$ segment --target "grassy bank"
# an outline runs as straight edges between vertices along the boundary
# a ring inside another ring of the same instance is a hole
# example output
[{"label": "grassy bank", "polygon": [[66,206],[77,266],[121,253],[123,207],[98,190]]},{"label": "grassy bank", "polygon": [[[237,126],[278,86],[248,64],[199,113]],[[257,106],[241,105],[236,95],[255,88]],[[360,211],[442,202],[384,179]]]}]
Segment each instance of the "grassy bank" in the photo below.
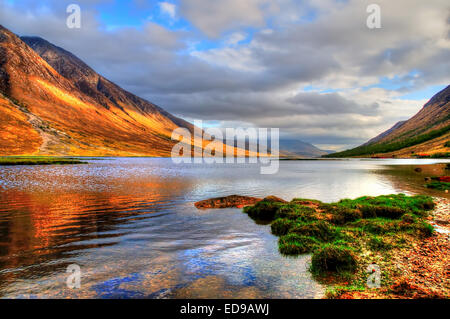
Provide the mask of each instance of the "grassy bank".
[{"label": "grassy bank", "polygon": [[0,157],[0,166],[4,166],[27,165],[57,165],[78,164],[85,164],[88,162],[84,162],[76,158],[68,157],[58,157],[36,156],[10,156],[6,157]]},{"label": "grassy bank", "polygon": [[370,155],[387,153],[392,152],[423,143],[438,137],[442,136],[450,131],[450,126],[445,126],[445,127],[431,131],[427,133],[416,136],[403,139],[395,142],[387,143],[382,143],[365,145],[341,152],[331,154],[322,156],[326,158],[329,157],[337,158],[346,157],[365,156]]},{"label": "grassy bank", "polygon": [[312,254],[310,270],[316,279],[329,285],[328,298],[338,297],[346,292],[367,290],[368,266],[375,264],[381,269],[381,284],[387,294],[400,275],[391,257],[399,251],[407,249],[413,245],[433,235],[434,230],[427,220],[428,212],[435,207],[432,198],[420,195],[410,197],[402,194],[373,197],[362,197],[354,200],[346,199],[329,204],[307,199],[295,199],[288,203],[264,201],[243,209],[253,220],[271,222],[271,232],[279,238],[279,250],[283,255],[294,256],[302,254]]},{"label": "grassy bank", "polygon": [[429,183],[424,186],[431,189],[441,190],[439,191],[450,191],[450,182],[433,181]]}]

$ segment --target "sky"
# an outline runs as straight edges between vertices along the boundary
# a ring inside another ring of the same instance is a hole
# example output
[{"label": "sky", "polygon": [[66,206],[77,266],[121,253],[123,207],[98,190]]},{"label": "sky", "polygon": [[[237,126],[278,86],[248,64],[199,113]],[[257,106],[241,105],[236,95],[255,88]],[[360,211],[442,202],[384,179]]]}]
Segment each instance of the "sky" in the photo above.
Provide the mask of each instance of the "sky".
[{"label": "sky", "polygon": [[[323,149],[340,150],[359,145],[401,121],[412,117],[436,93],[450,83],[450,3],[446,0],[236,0],[170,0],[164,1],[78,0],[30,1],[0,0],[0,23],[18,35],[39,36],[75,54],[99,73],[126,89],[189,121],[203,120],[205,126],[228,127],[278,127],[283,137],[297,139],[311,143]],[[81,28],[67,28],[67,6],[73,3],[81,7]],[[381,28],[367,28],[368,15],[367,6],[374,3],[380,6]]]}]

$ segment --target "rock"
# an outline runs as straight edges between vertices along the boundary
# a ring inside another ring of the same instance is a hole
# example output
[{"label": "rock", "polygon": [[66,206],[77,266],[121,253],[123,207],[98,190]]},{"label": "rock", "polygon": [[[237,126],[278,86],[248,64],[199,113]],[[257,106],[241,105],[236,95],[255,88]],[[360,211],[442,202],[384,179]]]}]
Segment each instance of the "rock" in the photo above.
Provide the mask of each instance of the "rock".
[{"label": "rock", "polygon": [[246,206],[251,206],[263,200],[270,202],[289,203],[286,201],[278,197],[272,195],[264,198],[264,199],[252,197],[236,195],[232,195],[230,196],[209,199],[201,201],[195,203],[195,207],[199,209],[224,208],[231,208],[233,207],[238,208],[242,208]]},{"label": "rock", "polygon": [[230,208],[234,207],[237,208],[241,208],[247,206],[253,205],[262,200],[261,198],[250,197],[246,196],[232,195],[231,196],[215,198],[205,200],[201,201],[195,203],[195,207],[199,209],[223,208]]},{"label": "rock", "polygon": [[417,172],[422,172],[422,168],[418,167],[419,168],[415,168],[414,171]]},{"label": "rock", "polygon": [[424,180],[427,181],[431,181],[431,177],[425,177]]}]

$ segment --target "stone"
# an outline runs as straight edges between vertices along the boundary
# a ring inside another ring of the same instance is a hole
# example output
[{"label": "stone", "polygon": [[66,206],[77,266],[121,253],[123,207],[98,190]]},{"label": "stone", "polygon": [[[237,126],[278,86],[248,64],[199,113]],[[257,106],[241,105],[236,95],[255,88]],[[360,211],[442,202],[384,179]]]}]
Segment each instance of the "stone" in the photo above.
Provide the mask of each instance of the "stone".
[{"label": "stone", "polygon": [[236,208],[240,208],[253,205],[262,200],[261,198],[250,197],[246,196],[234,195],[230,195],[232,196],[221,197],[209,199],[201,201],[195,203],[195,207],[199,209],[223,208],[230,208],[234,207]]}]

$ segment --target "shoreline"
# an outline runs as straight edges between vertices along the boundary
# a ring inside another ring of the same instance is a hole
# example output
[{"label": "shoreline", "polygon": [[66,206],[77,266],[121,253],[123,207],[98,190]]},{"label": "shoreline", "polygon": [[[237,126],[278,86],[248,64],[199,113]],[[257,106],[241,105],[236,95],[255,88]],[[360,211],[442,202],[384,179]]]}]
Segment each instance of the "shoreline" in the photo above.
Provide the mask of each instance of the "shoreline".
[{"label": "shoreline", "polygon": [[378,289],[368,289],[364,291],[344,291],[325,294],[324,298],[349,299],[431,299],[435,298],[446,299],[450,298],[449,286],[450,282],[450,200],[442,197],[432,197],[436,204],[436,208],[430,212],[428,219],[430,223],[435,229],[434,234],[430,237],[412,242],[410,247],[395,249],[392,253],[392,259],[388,262],[387,267],[395,274],[394,279],[392,284]]},{"label": "shoreline", "polygon": [[76,157],[70,157],[38,156],[9,156],[7,157],[0,157],[0,166],[13,166],[36,165],[62,165],[83,164],[88,164],[88,162],[82,161]]},{"label": "shoreline", "polygon": [[[450,267],[449,259],[450,253],[450,200],[442,197],[431,197],[423,195],[408,196],[400,194],[374,197],[365,196],[352,200],[342,200],[336,203],[329,204],[309,199],[294,199],[290,202],[266,199],[244,209],[244,213],[257,222],[265,220],[270,224],[272,234],[279,237],[278,246],[280,254],[287,256],[296,256],[306,254],[312,254],[310,270],[314,279],[326,287],[324,298],[331,299],[403,299],[432,298],[449,299]],[[376,268],[380,282],[374,289],[369,280]]]}]

